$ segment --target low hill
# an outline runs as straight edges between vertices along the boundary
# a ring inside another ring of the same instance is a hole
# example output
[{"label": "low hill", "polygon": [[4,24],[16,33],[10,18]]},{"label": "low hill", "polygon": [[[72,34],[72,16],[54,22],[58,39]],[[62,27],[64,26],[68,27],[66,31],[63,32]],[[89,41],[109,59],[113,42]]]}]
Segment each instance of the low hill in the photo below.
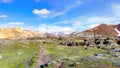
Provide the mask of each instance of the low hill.
[{"label": "low hill", "polygon": [[24,30],[17,27],[15,28],[0,28],[0,39],[6,39],[19,38],[23,38],[34,37],[40,35],[40,33],[38,32],[33,32],[28,30]]}]

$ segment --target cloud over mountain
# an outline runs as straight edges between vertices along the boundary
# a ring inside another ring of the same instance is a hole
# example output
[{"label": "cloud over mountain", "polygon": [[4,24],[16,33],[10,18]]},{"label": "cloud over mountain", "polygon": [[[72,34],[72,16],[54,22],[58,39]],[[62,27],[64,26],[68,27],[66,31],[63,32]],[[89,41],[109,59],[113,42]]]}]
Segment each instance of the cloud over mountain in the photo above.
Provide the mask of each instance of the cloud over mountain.
[{"label": "cloud over mountain", "polygon": [[49,13],[50,15],[50,11],[44,8],[42,9],[38,10],[40,9],[35,9],[34,8],[33,13],[39,16],[46,17]]}]

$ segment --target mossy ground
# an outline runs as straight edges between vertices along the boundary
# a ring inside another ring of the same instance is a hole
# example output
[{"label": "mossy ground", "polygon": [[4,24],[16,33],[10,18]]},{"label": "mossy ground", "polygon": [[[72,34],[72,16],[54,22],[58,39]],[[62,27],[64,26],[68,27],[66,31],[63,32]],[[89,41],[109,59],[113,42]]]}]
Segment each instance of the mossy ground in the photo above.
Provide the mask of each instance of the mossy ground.
[{"label": "mossy ground", "polygon": [[[90,58],[90,60],[88,61],[89,58],[86,57],[90,57],[95,55],[93,54],[102,54],[106,52],[107,52],[107,50],[99,49],[96,47],[91,47],[87,48],[87,50],[84,49],[87,47],[79,46],[72,46],[74,47],[66,46],[57,45],[59,44],[57,43],[53,41],[49,43],[45,43],[44,45],[48,54],[53,54],[55,57],[52,64],[48,65],[50,66],[45,68],[54,68],[54,66],[58,63],[56,62],[59,58],[60,59],[64,61],[66,66],[64,67],[67,68],[74,68],[76,67],[69,67],[69,65],[77,62],[78,63],[79,63],[76,68],[116,68],[116,67],[109,62],[101,59],[98,59],[94,60]],[[0,55],[2,55],[2,59],[0,61],[0,68],[25,68],[24,64],[25,60],[26,60],[32,56],[33,55],[38,53],[38,49],[40,44],[39,43],[35,43],[31,42],[27,44],[21,43],[23,42],[14,41],[14,43],[4,45],[0,45]],[[33,68],[35,64],[37,59],[40,56],[36,55],[35,56],[30,63],[30,68]],[[18,54],[20,52],[23,54]]]},{"label": "mossy ground", "polygon": [[[2,55],[2,59],[0,61],[0,68],[16,68],[16,67],[20,68],[24,68],[24,66],[23,62],[34,54],[36,54],[38,49],[38,44],[32,43],[28,44],[24,44],[20,42],[16,42],[16,40],[14,43],[5,45],[0,45],[0,52],[1,50],[0,55]],[[23,53],[19,55],[18,53],[20,52]]]},{"label": "mossy ground", "polygon": [[[90,47],[86,50],[85,51],[85,47],[81,46],[75,46],[71,47],[67,46],[58,46],[60,45],[56,46],[55,44],[48,44],[44,47],[46,47],[48,53],[55,55],[55,57],[54,62],[59,59],[62,59],[65,63],[66,66],[64,67],[67,68],[117,68],[113,65],[108,61],[107,61],[100,59],[95,59],[95,60],[92,58],[88,58],[95,55],[93,54],[102,54],[108,51],[105,50],[96,48],[97,47],[92,48],[94,47]],[[77,62],[78,63],[80,63],[76,66],[78,67],[72,66],[74,67],[70,66],[72,67],[68,66]],[[57,62],[48,67],[49,68],[54,68],[54,67]]]}]

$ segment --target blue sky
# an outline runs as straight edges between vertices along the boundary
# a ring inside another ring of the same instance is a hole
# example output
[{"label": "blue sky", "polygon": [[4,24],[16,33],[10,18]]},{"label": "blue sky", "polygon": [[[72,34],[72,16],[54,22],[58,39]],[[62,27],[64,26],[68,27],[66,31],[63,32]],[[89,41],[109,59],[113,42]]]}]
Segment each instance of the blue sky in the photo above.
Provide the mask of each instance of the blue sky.
[{"label": "blue sky", "polygon": [[7,27],[19,27],[23,29],[36,30],[43,32],[63,32],[67,33],[75,31],[82,31],[87,29],[92,28],[102,23],[111,24],[119,24],[120,22],[120,0],[0,0],[0,28]]}]

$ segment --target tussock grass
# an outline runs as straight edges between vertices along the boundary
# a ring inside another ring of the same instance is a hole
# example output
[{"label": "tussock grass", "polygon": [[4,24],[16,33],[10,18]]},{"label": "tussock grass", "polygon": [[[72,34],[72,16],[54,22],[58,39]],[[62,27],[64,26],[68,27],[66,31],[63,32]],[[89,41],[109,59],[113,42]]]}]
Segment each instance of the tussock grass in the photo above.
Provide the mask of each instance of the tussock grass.
[{"label": "tussock grass", "polygon": [[[36,54],[38,49],[38,44],[31,43],[26,45],[25,45],[21,42],[14,41],[14,43],[10,44],[9,43],[6,45],[0,45],[0,52],[1,50],[0,55],[4,56],[3,57],[0,61],[0,68],[17,68],[15,67],[20,68],[24,68],[24,64],[22,64],[23,62],[34,54]],[[19,55],[18,53],[20,52],[23,53]]]},{"label": "tussock grass", "polygon": [[[108,51],[100,49],[99,49],[95,47],[93,48],[94,47],[89,47],[86,51],[84,47],[80,46],[75,46],[71,47],[67,46],[59,46],[55,44],[46,44],[46,46],[45,46],[47,50],[48,53],[56,55],[55,56],[54,62],[55,61],[59,59],[62,59],[65,63],[65,68],[117,68],[108,61],[100,59],[89,58],[89,57],[93,57],[95,53],[96,54],[102,54]],[[72,67],[73,66],[69,67],[69,65],[76,63],[76,62],[80,64],[77,65]],[[54,67],[56,63],[54,64],[53,64],[47,68],[54,68]]]}]

